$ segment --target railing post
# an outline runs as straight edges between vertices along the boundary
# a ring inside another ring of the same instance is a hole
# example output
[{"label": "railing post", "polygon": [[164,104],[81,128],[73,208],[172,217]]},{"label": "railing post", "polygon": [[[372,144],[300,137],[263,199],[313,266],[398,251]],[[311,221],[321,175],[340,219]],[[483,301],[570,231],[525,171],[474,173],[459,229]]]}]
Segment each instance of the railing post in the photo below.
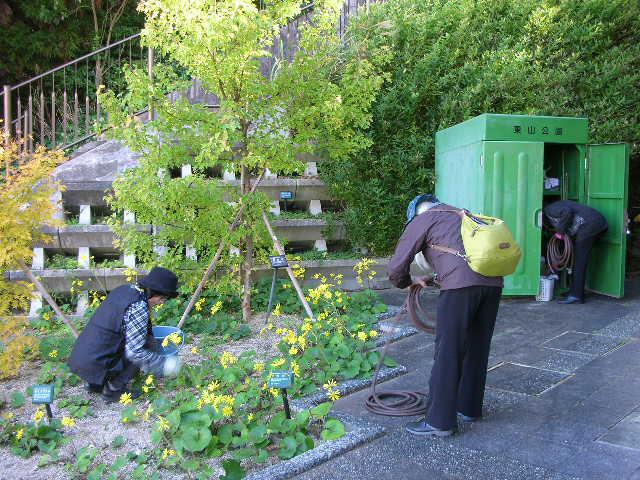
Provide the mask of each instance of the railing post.
[{"label": "railing post", "polygon": [[5,140],[8,144],[11,136],[11,126],[12,122],[11,113],[11,87],[5,84],[3,89],[4,95],[3,122],[3,126],[6,136]]},{"label": "railing post", "polygon": [[[11,140],[11,126],[12,122],[11,113],[11,89],[9,85],[4,85],[4,96],[3,119],[3,127],[5,134],[5,144],[7,148]],[[10,174],[10,164],[9,155],[7,155],[5,159],[5,176],[8,181]]]},{"label": "railing post", "polygon": [[[147,56],[147,65],[148,75],[151,82],[153,82],[153,78],[154,78],[153,74],[154,58],[154,49],[149,46]],[[149,115],[149,121],[154,120],[155,114],[152,101],[150,98],[148,107]]]}]

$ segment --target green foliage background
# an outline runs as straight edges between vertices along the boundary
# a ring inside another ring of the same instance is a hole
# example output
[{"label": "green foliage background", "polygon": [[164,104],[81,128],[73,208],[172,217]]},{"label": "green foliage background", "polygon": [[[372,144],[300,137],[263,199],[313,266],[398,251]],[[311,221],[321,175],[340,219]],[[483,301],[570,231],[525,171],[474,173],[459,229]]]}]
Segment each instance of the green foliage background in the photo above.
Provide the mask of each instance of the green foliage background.
[{"label": "green foliage background", "polygon": [[[0,84],[14,84],[92,51],[102,45],[102,41],[95,35],[90,0],[0,0],[0,79]],[[114,28],[111,41],[115,41],[138,32],[144,23],[144,17],[136,11],[137,1],[129,0],[125,11]],[[103,7],[98,10],[101,25],[106,11]]]},{"label": "green foliage background", "polygon": [[[367,133],[374,144],[369,150],[344,160],[323,163],[322,175],[334,194],[346,204],[347,231],[356,245],[368,247],[373,253],[384,254],[392,250],[403,226],[405,206],[414,195],[433,190],[434,136],[436,131],[485,112],[575,116],[587,116],[590,121],[591,142],[625,141],[633,144],[631,166],[638,160],[640,84],[640,4],[635,0],[589,0],[585,1],[513,0],[390,0],[383,4],[372,6],[370,14],[360,16],[351,29],[351,38],[360,48],[389,52],[391,56],[371,56],[386,60],[375,65],[379,72],[391,76],[373,107],[374,119]],[[638,190],[632,182],[631,206]]]}]

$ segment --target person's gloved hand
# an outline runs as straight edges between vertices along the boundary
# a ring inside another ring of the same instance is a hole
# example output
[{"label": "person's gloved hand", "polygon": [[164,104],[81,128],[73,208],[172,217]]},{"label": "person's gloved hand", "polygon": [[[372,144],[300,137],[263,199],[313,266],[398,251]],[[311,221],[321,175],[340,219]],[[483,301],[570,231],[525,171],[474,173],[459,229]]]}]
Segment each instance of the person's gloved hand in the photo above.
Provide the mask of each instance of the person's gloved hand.
[{"label": "person's gloved hand", "polygon": [[163,371],[162,373],[163,377],[176,377],[179,373],[181,369],[181,363],[180,359],[176,356],[171,356],[166,358],[163,367]]},{"label": "person's gloved hand", "polygon": [[564,238],[562,234],[558,233],[555,233],[554,235],[556,239],[562,240]]}]

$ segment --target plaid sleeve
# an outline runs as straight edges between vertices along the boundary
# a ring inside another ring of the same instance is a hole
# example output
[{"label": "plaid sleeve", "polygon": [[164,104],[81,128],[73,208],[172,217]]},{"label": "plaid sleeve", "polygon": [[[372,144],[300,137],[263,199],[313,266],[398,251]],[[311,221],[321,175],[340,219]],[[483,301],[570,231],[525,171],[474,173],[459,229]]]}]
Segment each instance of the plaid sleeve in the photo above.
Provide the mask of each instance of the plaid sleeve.
[{"label": "plaid sleeve", "polygon": [[146,301],[142,300],[130,305],[125,312],[123,319],[123,325],[125,336],[125,354],[126,358],[139,367],[146,373],[161,374],[164,361],[163,357],[145,347],[147,339],[147,326],[149,318],[149,309]]}]

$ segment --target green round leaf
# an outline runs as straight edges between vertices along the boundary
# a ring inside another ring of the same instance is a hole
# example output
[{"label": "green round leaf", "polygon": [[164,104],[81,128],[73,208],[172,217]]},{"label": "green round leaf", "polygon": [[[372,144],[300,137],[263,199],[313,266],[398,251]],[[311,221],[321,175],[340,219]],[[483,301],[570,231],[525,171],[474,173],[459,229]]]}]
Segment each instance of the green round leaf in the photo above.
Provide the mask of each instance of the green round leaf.
[{"label": "green round leaf", "polygon": [[181,436],[179,437],[182,441],[185,449],[191,452],[199,452],[205,449],[209,445],[212,435],[208,428],[196,428],[190,427],[183,430]]},{"label": "green round leaf", "polygon": [[342,437],[345,433],[345,428],[342,422],[338,420],[334,419],[330,419],[326,422],[324,430],[321,433],[321,438],[324,440],[334,440]]},{"label": "green round leaf", "polygon": [[280,445],[280,449],[278,454],[280,458],[287,459],[292,458],[296,453],[298,446],[298,444],[294,437],[288,436],[281,440]]}]

